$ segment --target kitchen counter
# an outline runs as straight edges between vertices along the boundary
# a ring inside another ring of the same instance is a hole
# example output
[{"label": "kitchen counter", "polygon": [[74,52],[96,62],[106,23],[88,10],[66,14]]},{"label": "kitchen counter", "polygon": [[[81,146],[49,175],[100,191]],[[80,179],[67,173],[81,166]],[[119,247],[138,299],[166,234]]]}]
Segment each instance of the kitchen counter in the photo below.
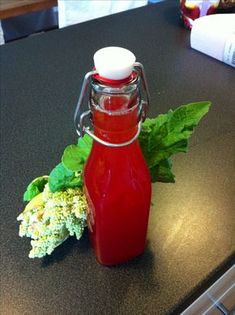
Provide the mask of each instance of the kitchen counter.
[{"label": "kitchen counter", "polygon": [[[235,134],[234,130],[235,112],[235,72],[233,68],[193,50],[189,46],[190,33],[179,24],[179,14],[178,1],[172,0],[42,34],[8,44],[0,48],[1,60],[1,223],[1,315],[31,314],[37,315],[48,314],[77,314],[81,315],[92,314],[149,314],[178,314],[227,269],[231,266],[234,260],[235,240],[234,226],[235,218],[234,206],[235,202]],[[191,140],[189,153],[176,155],[173,160],[173,170],[176,176],[176,184],[154,183],[147,244],[145,253],[131,262],[112,268],[103,267],[96,262],[86,233],[80,241],[70,238],[50,256],[43,259],[29,259],[30,239],[18,237],[18,224],[16,217],[24,207],[22,196],[27,185],[33,178],[48,173],[58,162],[65,146],[77,140],[73,124],[73,114],[85,72],[91,70],[93,53],[98,49],[110,45],[126,47],[135,53],[138,61],[144,63],[151,95],[151,108],[148,116],[152,117],[183,104],[196,101],[209,100],[213,103],[211,110],[198,127]]]}]

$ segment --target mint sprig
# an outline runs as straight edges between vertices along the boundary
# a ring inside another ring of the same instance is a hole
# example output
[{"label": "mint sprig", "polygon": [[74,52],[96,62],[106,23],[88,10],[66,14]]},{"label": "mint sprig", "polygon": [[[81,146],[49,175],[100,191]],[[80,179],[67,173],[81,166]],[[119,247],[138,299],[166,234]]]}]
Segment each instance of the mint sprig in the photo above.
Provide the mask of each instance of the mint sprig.
[{"label": "mint sprig", "polygon": [[64,167],[63,163],[59,163],[51,172],[49,176],[49,187],[51,192],[54,192],[62,190],[68,188],[82,187],[83,183],[82,182],[82,178],[80,174],[76,174],[76,173]]},{"label": "mint sprig", "polygon": [[84,135],[84,137],[78,139],[78,143],[70,145],[66,147],[62,156],[61,161],[51,172],[49,176],[49,187],[52,192],[63,190],[69,188],[82,187],[83,183],[81,174],[86,161],[90,153],[92,145],[92,139],[88,135]]},{"label": "mint sprig", "polygon": [[209,110],[211,103],[207,101],[203,102],[192,103],[180,106],[174,110],[170,110],[165,114],[161,114],[154,119],[147,118],[143,124],[139,139],[142,151],[150,171],[152,182],[160,181],[161,182],[175,182],[175,177],[171,170],[172,164],[170,157],[175,154],[181,152],[187,152],[188,148],[188,141],[196,126]]}]

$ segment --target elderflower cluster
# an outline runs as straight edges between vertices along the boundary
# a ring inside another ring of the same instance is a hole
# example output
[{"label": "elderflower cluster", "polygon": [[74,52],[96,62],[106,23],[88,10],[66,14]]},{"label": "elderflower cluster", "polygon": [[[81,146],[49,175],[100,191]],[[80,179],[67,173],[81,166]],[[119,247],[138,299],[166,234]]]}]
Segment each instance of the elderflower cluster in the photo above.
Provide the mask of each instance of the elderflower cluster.
[{"label": "elderflower cluster", "polygon": [[87,215],[87,205],[85,196],[80,188],[69,188],[63,191],[60,191],[53,193],[49,190],[48,183],[41,194],[39,194],[30,201],[23,212],[18,216],[17,220],[22,222],[20,224],[19,234],[21,237],[26,236],[32,238],[31,242],[32,248],[29,254],[29,258],[42,257],[51,254],[53,250],[70,236],[74,236],[78,239],[81,237],[86,225]]}]

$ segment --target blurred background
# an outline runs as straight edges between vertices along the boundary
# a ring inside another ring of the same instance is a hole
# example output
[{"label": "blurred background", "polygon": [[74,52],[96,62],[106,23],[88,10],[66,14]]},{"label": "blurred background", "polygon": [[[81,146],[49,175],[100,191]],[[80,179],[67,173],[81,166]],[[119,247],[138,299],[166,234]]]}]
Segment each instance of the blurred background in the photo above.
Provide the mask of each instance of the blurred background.
[{"label": "blurred background", "polygon": [[[29,36],[52,30],[56,28],[61,28],[104,16],[147,5],[151,5],[166,0],[0,0],[0,45]],[[183,14],[187,18],[183,21],[187,24],[186,19],[198,18],[197,14],[204,7],[208,8],[213,5],[221,11],[234,11],[235,4],[235,0],[179,0],[179,16]],[[184,8],[184,12],[182,14],[182,8]]]},{"label": "blurred background", "polygon": [[0,43],[2,44],[28,36],[55,29],[56,28],[61,28],[93,19],[123,11],[132,9],[153,3],[159,2],[164,0],[82,0],[0,0]]}]

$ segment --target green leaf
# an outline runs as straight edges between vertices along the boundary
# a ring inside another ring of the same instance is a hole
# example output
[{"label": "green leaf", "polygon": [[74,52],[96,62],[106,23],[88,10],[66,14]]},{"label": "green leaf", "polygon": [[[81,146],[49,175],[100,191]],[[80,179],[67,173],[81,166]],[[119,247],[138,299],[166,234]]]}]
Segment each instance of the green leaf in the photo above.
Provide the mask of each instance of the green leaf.
[{"label": "green leaf", "polygon": [[78,145],[70,145],[66,147],[63,154],[61,163],[54,168],[50,174],[49,179],[49,187],[52,192],[55,192],[67,188],[82,187],[83,183],[81,174],[86,161],[90,153],[92,145],[92,140],[87,134],[83,137],[78,139]]},{"label": "green leaf", "polygon": [[49,187],[52,192],[55,192],[66,188],[81,187],[82,185],[82,179],[80,174],[79,173],[76,177],[75,172],[74,172],[65,168],[62,163],[60,163],[52,170],[49,176]]},{"label": "green leaf", "polygon": [[65,148],[62,158],[62,162],[65,167],[71,171],[77,171],[81,170],[83,165],[83,161],[80,155],[80,151],[78,146],[76,145],[70,145]]},{"label": "green leaf", "polygon": [[85,161],[86,161],[90,153],[93,141],[91,137],[86,134],[82,137],[78,138],[78,142],[77,145],[79,147],[81,154],[83,157]]},{"label": "green leaf", "polygon": [[92,140],[87,134],[83,137],[78,139],[78,144],[76,145],[68,145],[64,151],[62,158],[62,162],[65,168],[75,172],[78,171],[82,171],[82,170],[87,159],[90,153],[91,148],[92,144]]},{"label": "green leaf", "polygon": [[[170,110],[167,114],[161,114],[155,118],[151,119],[146,119],[142,126],[142,129],[139,137],[140,145],[154,181],[173,182],[174,178],[169,172],[169,168],[166,163],[161,161],[166,161],[174,154],[181,152],[187,152],[188,146],[188,141],[193,132],[195,127],[197,126],[199,122],[209,110],[211,103],[209,102],[199,102],[197,103],[192,103],[185,105],[183,105],[174,110]],[[156,175],[158,171],[159,175]]]},{"label": "green leaf", "polygon": [[23,200],[25,201],[29,201],[35,197],[37,195],[42,192],[44,188],[48,181],[48,176],[41,176],[36,178],[28,185],[26,190],[23,196]]},{"label": "green leaf", "polygon": [[81,187],[83,186],[83,182],[81,174],[80,174],[76,177],[74,177],[71,181],[66,184],[66,188],[70,188]]},{"label": "green leaf", "polygon": [[151,180],[153,182],[161,182],[174,183],[175,181],[175,177],[171,170],[172,166],[172,163],[170,159],[165,159],[167,160],[162,160],[159,164],[149,169],[150,170]]}]

